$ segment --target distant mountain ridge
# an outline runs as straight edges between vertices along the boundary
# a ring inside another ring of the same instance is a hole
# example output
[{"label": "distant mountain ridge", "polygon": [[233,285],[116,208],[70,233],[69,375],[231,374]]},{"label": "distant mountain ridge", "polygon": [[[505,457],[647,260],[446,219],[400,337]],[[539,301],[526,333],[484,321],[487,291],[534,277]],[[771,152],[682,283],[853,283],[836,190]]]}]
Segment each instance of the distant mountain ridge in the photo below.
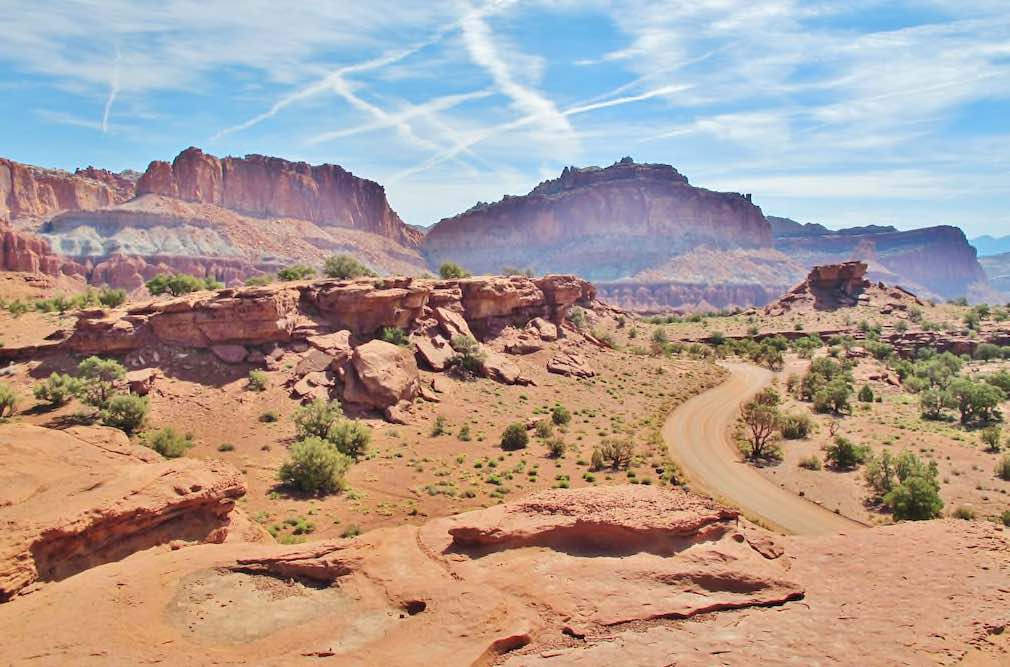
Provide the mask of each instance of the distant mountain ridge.
[{"label": "distant mountain ridge", "polygon": [[994,237],[990,235],[984,235],[970,239],[970,243],[977,249],[980,256],[989,256],[998,255],[1010,252],[1010,235],[999,237]]}]

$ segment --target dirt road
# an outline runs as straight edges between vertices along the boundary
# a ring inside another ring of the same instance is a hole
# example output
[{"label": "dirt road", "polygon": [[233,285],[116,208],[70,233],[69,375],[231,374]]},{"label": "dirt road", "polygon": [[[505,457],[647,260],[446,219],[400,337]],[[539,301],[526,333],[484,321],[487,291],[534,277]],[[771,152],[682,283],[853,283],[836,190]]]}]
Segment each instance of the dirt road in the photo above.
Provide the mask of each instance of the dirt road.
[{"label": "dirt road", "polygon": [[779,487],[762,476],[748,464],[741,462],[739,453],[731,438],[731,428],[742,404],[770,381],[772,376],[769,371],[751,365],[725,363],[731,374],[726,382],[688,401],[672,413],[663,427],[663,437],[674,459],[681,467],[691,483],[727,504],[740,508],[746,515],[787,533],[802,535],[832,534],[862,527],[859,523],[836,514]]}]

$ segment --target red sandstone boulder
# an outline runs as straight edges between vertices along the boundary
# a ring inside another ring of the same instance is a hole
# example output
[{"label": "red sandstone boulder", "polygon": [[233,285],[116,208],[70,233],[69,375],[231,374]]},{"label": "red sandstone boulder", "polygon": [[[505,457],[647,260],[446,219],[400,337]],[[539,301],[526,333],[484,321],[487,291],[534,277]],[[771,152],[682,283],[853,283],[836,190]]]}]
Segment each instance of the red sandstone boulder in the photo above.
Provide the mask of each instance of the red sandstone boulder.
[{"label": "red sandstone boulder", "polygon": [[243,363],[248,355],[248,350],[242,345],[234,344],[222,345],[214,345],[210,347],[211,351],[217,358],[226,363],[231,364],[236,364]]},{"label": "red sandstone boulder", "polygon": [[595,377],[596,373],[583,357],[570,353],[560,353],[547,362],[547,371],[562,375],[583,378]]},{"label": "red sandstone boulder", "polygon": [[373,340],[356,348],[351,358],[351,371],[346,376],[343,396],[346,401],[384,409],[404,401],[410,402],[417,397],[420,383],[418,371],[414,356],[409,349],[378,340]]}]

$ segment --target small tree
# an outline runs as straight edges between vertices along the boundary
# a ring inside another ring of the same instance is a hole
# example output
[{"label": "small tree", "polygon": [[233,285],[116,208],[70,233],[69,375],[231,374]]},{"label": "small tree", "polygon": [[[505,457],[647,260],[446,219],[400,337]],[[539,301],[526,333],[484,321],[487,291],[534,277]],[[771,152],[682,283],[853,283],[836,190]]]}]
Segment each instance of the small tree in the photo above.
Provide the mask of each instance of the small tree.
[{"label": "small tree", "polygon": [[855,445],[853,442],[842,436],[836,436],[833,445],[826,447],[826,458],[836,469],[843,470],[852,470],[865,462],[869,454],[868,447]]},{"label": "small tree", "polygon": [[114,289],[107,287],[103,287],[98,294],[98,300],[103,306],[112,308],[117,307],[125,303],[127,295],[125,290],[121,289]]},{"label": "small tree", "polygon": [[120,429],[128,433],[134,432],[143,424],[148,412],[148,399],[134,394],[125,393],[113,395],[107,402],[105,406],[101,411],[101,420],[105,425]]},{"label": "small tree", "polygon": [[314,276],[317,271],[310,266],[302,264],[296,264],[291,266],[283,268],[276,273],[279,280],[286,281],[290,281],[305,280]]},{"label": "small tree", "polygon": [[868,384],[864,384],[861,388],[858,394],[858,401],[865,403],[872,403],[875,398],[874,393],[871,388]]},{"label": "small tree", "polygon": [[156,431],[145,432],[141,438],[142,444],[156,451],[166,458],[175,458],[183,456],[188,449],[194,445],[190,437],[179,434],[170,426]]},{"label": "small tree", "polygon": [[527,448],[529,438],[525,426],[520,423],[512,423],[506,427],[501,438],[501,447],[503,450],[510,451]]},{"label": "small tree", "polygon": [[247,278],[244,283],[247,286],[253,287],[258,286],[265,286],[270,284],[274,281],[274,276],[265,273]]},{"label": "small tree", "polygon": [[54,372],[44,381],[34,386],[33,392],[36,399],[47,402],[55,408],[65,404],[82,391],[82,381],[70,375]]},{"label": "small tree", "polygon": [[376,276],[375,272],[370,269],[353,257],[345,254],[328,257],[325,261],[323,271],[328,278],[347,279]]},{"label": "small tree", "polygon": [[318,437],[308,437],[297,442],[291,447],[290,459],[282,465],[278,472],[278,480],[286,486],[306,493],[324,495],[341,491],[344,487],[344,476],[351,463],[351,459],[337,450],[332,444]]},{"label": "small tree", "polygon": [[124,366],[114,359],[105,359],[95,356],[91,356],[80,362],[78,366],[78,375],[81,381],[81,399],[89,405],[100,408],[104,407],[114,391],[116,383],[124,379],[126,375],[126,370]]},{"label": "small tree", "polygon": [[603,460],[608,463],[615,470],[628,467],[632,460],[634,453],[634,445],[629,439],[604,439],[601,443],[599,450]]},{"label": "small tree", "polygon": [[331,430],[339,419],[344,416],[339,402],[335,400],[328,402],[322,399],[316,399],[310,404],[300,407],[293,416],[298,437],[302,439],[313,436],[328,440]]},{"label": "small tree", "polygon": [[933,420],[940,420],[944,418],[944,408],[956,407],[952,402],[950,395],[943,391],[938,389],[926,389],[920,393],[919,399],[921,415],[924,419]]},{"label": "small tree", "polygon": [[408,333],[403,329],[399,327],[394,327],[386,326],[381,329],[379,339],[398,346],[407,346],[409,343]]},{"label": "small tree", "polygon": [[927,520],[940,516],[943,506],[943,502],[939,494],[939,485],[934,476],[922,475],[913,475],[904,480],[885,495],[885,502],[892,511],[894,518],[898,520]]},{"label": "small tree", "polygon": [[16,410],[17,403],[17,399],[16,395],[10,387],[6,384],[0,382],[0,419],[5,419],[13,416]]},{"label": "small tree", "polygon": [[955,402],[960,413],[961,424],[967,425],[973,422],[987,423],[994,420],[999,405],[1006,397],[1002,390],[988,383],[976,381],[966,377],[959,377],[950,382],[948,389],[951,399]]},{"label": "small tree", "polygon": [[550,458],[561,458],[564,454],[567,447],[562,437],[551,437],[546,440],[546,444]]},{"label": "small tree", "polygon": [[455,353],[449,360],[449,365],[460,375],[464,377],[472,377],[477,375],[484,360],[485,356],[481,349],[479,344],[472,336],[458,335],[452,338],[450,344]]},{"label": "small tree", "polygon": [[594,447],[591,457],[590,466],[591,470],[596,471],[602,470],[605,464],[602,451],[599,447]]},{"label": "small tree", "polygon": [[1001,448],[1001,444],[1002,432],[1000,427],[993,425],[981,430],[980,437],[987,450],[991,452],[999,452]]},{"label": "small tree", "polygon": [[341,419],[331,428],[327,439],[335,446],[338,451],[356,461],[360,459],[366,453],[371,436],[370,430],[359,422],[347,419]]},{"label": "small tree", "polygon": [[781,423],[781,416],[778,410],[772,405],[761,402],[756,398],[744,405],[742,412],[742,419],[746,429],[748,445],[747,454],[753,460],[760,460],[768,457]]},{"label": "small tree", "polygon": [[789,413],[782,416],[780,422],[780,428],[783,438],[790,440],[794,440],[807,438],[814,428],[814,423],[811,417],[805,413]]},{"label": "small tree", "polygon": [[224,285],[212,278],[202,279],[192,275],[174,273],[176,274],[160,274],[146,283],[147,290],[154,296],[166,293],[176,296],[206,289],[219,289]]},{"label": "small tree", "polygon": [[439,268],[439,274],[442,279],[457,279],[468,278],[471,274],[454,262],[444,262]]}]

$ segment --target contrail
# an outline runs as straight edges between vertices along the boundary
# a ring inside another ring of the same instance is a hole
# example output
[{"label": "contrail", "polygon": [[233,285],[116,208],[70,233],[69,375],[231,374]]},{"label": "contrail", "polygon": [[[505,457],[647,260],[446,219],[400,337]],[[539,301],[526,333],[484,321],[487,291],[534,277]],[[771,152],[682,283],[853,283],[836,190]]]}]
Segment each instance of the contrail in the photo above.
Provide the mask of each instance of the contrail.
[{"label": "contrail", "polygon": [[110,92],[105,104],[103,114],[101,125],[101,131],[107,134],[109,117],[113,103],[120,89],[120,71],[121,53],[118,47],[116,47],[116,57],[114,63],[113,75],[111,83]]}]

